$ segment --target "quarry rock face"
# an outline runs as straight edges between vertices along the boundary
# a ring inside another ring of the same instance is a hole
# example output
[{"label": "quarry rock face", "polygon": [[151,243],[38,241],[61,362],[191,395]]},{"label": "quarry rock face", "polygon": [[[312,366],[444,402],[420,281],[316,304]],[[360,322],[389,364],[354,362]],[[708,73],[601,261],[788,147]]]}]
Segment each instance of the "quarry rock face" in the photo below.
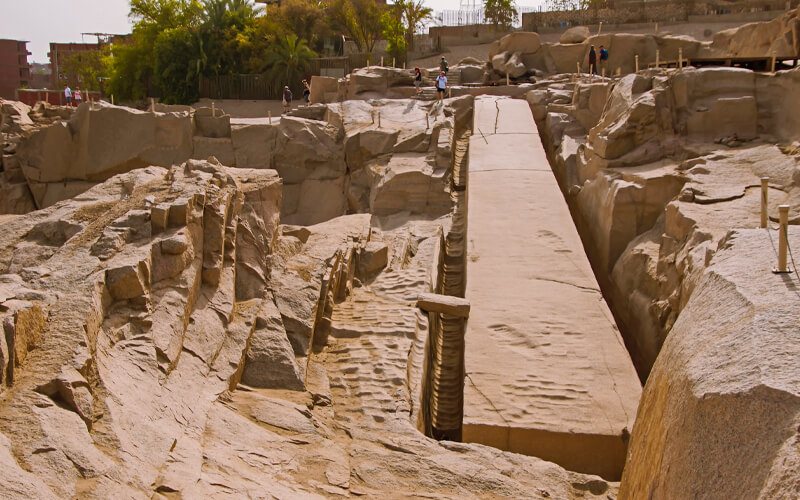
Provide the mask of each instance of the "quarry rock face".
[{"label": "quarry rock face", "polygon": [[[632,436],[627,465],[619,498],[639,498],[646,496],[669,498],[701,496],[710,491],[722,497],[761,498],[789,498],[799,490],[800,480],[797,474],[800,457],[797,422],[800,415],[800,400],[796,368],[800,353],[800,343],[786,338],[798,330],[797,315],[790,311],[797,298],[795,292],[786,287],[786,278],[771,273],[774,257],[768,232],[763,229],[731,231],[698,283],[692,299],[681,313],[664,345],[647,382]],[[792,230],[790,237],[796,248],[800,243],[797,232]],[[732,352],[736,353],[736,363],[729,361]],[[718,465],[724,456],[724,466]]]},{"label": "quarry rock face", "polygon": [[[798,191],[796,129],[788,88],[797,88],[797,70],[766,74],[731,68],[688,69],[648,71],[615,80],[602,109],[592,104],[601,84],[555,78],[526,96],[542,133],[554,172],[569,203],[601,285],[645,386],[631,437],[619,498],[704,496],[710,491],[725,497],[762,498],[791,497],[796,490],[796,377],[786,371],[796,357],[796,342],[784,336],[795,317],[785,312],[789,278],[770,273],[776,262],[778,204],[789,204],[789,224],[797,224]],[[768,211],[772,229],[759,229],[761,177],[768,177]]]},{"label": "quarry rock face", "polygon": [[736,56],[760,56],[774,54],[779,57],[796,55],[800,49],[800,29],[798,25],[800,13],[796,8],[768,22],[750,23],[739,27],[718,32],[714,36],[711,46],[720,50],[724,50]]},{"label": "quarry rock face", "polygon": [[[467,79],[499,82],[500,68],[526,84],[459,90],[471,94],[437,103],[413,98],[409,70],[367,67],[345,78],[316,81],[319,103],[269,119],[235,119],[219,109],[158,106],[148,113],[101,104],[69,108],[2,102],[3,146],[0,197],[0,498],[261,498],[409,498],[795,498],[799,492],[797,274],[773,274],[778,243],[778,205],[789,204],[789,247],[800,248],[800,142],[797,104],[800,70],[761,73],[731,68],[646,69],[658,50],[663,58],[740,55],[748,44],[776,52],[795,45],[796,10],[773,21],[721,33],[711,45],[682,37],[604,34],[573,43],[546,44],[530,33],[516,33],[493,44],[491,65],[462,60],[485,73]],[[610,48],[609,78],[573,76],[592,44]],[[766,177],[769,227],[760,229],[761,178]],[[640,54],[640,72],[633,73],[633,54]]]},{"label": "quarry rock face", "polygon": [[[516,32],[510,34],[491,44],[488,53],[488,59],[501,76],[508,74],[511,78],[519,78],[526,74],[541,73],[551,75],[562,73],[575,73],[579,64],[582,72],[589,72],[588,54],[592,44],[597,52],[602,44],[610,53],[604,68],[608,76],[619,70],[622,75],[635,72],[635,56],[638,55],[640,70],[656,62],[657,51],[661,62],[678,60],[680,54],[685,60],[708,57],[735,57],[768,56],[774,53],[777,57],[789,57],[797,53],[800,46],[800,31],[797,27],[798,10],[793,10],[769,22],[753,23],[717,33],[712,42],[702,42],[686,36],[681,36],[623,33],[605,33],[593,36],[585,26],[578,26],[567,29],[561,36],[559,43],[540,43],[537,33]],[[527,72],[509,72],[503,64],[513,53],[519,53]],[[504,61],[498,61],[497,55],[507,51]],[[600,73],[602,68],[595,68],[595,73]]]}]

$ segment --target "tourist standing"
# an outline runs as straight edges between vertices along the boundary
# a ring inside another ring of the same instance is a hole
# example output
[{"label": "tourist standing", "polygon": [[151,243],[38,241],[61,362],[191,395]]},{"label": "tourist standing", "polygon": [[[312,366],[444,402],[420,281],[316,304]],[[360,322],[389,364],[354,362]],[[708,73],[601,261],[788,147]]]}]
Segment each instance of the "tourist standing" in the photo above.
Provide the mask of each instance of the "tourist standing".
[{"label": "tourist standing", "polygon": [[447,74],[449,70],[448,63],[444,56],[441,58],[440,65],[440,71],[444,73],[445,75]]},{"label": "tourist standing", "polygon": [[439,76],[436,78],[437,96],[437,102],[441,102],[443,100],[445,91],[447,84],[447,79],[445,71],[441,71]]},{"label": "tourist standing", "polygon": [[421,92],[422,76],[421,70],[419,67],[415,67],[414,70],[414,83],[416,90],[416,94],[419,94]]},{"label": "tourist standing", "polygon": [[303,87],[303,95],[306,106],[310,104],[310,94],[311,92],[309,83],[305,80],[306,79],[302,80]]},{"label": "tourist standing", "polygon": [[606,50],[603,45],[600,45],[599,50],[599,58],[601,73],[606,69],[606,68],[609,55],[607,48]]},{"label": "tourist standing", "polygon": [[79,107],[82,103],[82,95],[79,87],[76,87],[73,96],[76,108],[77,107]]},{"label": "tourist standing", "polygon": [[64,95],[66,99],[66,105],[68,106],[72,106],[72,91],[68,85],[65,85],[64,90]]},{"label": "tourist standing", "polygon": [[285,113],[291,110],[292,93],[288,86],[285,86],[283,92],[282,100],[283,108],[283,112]]},{"label": "tourist standing", "polygon": [[597,57],[594,46],[592,45],[591,44],[588,58],[589,66],[589,70],[591,74],[595,74],[594,73],[597,67]]}]

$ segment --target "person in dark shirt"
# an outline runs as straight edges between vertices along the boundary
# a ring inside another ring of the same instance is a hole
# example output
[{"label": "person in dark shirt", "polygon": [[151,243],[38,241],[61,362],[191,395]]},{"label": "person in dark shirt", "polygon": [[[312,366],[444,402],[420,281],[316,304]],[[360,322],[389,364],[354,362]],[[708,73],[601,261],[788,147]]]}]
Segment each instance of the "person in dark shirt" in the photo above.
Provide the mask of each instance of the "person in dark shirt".
[{"label": "person in dark shirt", "polygon": [[588,60],[590,68],[590,73],[594,74],[595,71],[597,67],[597,57],[594,46],[592,45],[591,45],[589,53]]},{"label": "person in dark shirt", "polygon": [[283,92],[283,97],[282,102],[284,110],[284,113],[291,110],[292,93],[288,86],[285,86]]},{"label": "person in dark shirt", "polygon": [[422,76],[421,70],[419,67],[415,67],[414,70],[414,84],[416,88],[416,94],[419,94],[421,92]]},{"label": "person in dark shirt", "polygon": [[303,95],[306,106],[310,104],[310,92],[311,94],[310,86],[307,80],[302,80],[303,86]]},{"label": "person in dark shirt", "polygon": [[440,63],[440,71],[446,74],[448,73],[449,68],[447,60],[443,57],[442,56]]}]

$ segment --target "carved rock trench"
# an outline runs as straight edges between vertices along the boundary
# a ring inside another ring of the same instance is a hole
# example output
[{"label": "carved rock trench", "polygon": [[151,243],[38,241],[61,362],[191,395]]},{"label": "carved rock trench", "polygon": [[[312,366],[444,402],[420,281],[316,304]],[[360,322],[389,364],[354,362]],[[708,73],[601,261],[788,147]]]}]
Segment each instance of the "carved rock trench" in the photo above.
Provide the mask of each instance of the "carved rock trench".
[{"label": "carved rock trench", "polygon": [[[181,159],[180,165],[138,167],[138,159],[88,181],[89,189],[26,215],[0,215],[0,300],[2,388],[0,395],[0,491],[4,498],[197,498],[221,496],[282,498],[352,496],[403,498],[413,494],[467,498],[494,497],[582,498],[614,496],[618,485],[537,459],[482,446],[430,439],[421,430],[452,432],[460,410],[450,371],[433,378],[429,371],[449,355],[435,352],[441,336],[463,338],[463,318],[417,309],[419,294],[463,295],[465,151],[471,120],[471,98],[449,100],[442,110],[411,101],[356,102],[309,111],[313,117],[288,117],[278,128],[269,168],[226,167],[215,149],[208,160]],[[70,147],[92,141],[94,115],[125,113],[115,108],[81,109],[67,125],[59,121],[50,127],[70,128]],[[226,125],[210,114],[191,121],[207,135],[227,134]],[[45,128],[21,139],[20,146],[32,159],[34,135],[57,133]],[[331,207],[323,221],[307,217],[318,202]],[[90,171],[110,156],[85,156]],[[382,112],[380,129],[369,117],[377,109]],[[306,146],[318,143],[322,145],[320,160]],[[156,113],[155,121],[185,119]],[[430,113],[430,126],[423,128],[424,113]]]}]

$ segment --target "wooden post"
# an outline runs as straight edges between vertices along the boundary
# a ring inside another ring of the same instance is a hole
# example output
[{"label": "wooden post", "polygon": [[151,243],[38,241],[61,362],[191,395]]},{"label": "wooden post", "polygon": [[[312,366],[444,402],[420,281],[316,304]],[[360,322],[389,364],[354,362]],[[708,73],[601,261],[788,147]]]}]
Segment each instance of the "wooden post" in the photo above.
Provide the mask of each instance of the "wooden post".
[{"label": "wooden post", "polygon": [[268,124],[271,125],[272,125],[272,116],[271,111],[272,110],[268,111]]},{"label": "wooden post", "polygon": [[593,77],[594,73],[594,65],[590,64],[590,68],[589,66],[590,72],[590,78]]},{"label": "wooden post", "polygon": [[384,58],[385,57],[381,56],[380,66],[384,66]]},{"label": "wooden post", "polygon": [[776,55],[774,51],[773,50],[771,57],[771,72],[774,73],[776,68]]},{"label": "wooden post", "polygon": [[213,100],[211,104],[212,112],[212,117],[216,117],[216,112],[215,103]]},{"label": "wooden post", "polygon": [[510,78],[507,72],[506,77],[506,85],[509,86],[510,84]]},{"label": "wooden post", "polygon": [[655,67],[657,69],[659,68],[660,58],[660,50],[656,50],[656,54]]},{"label": "wooden post", "polygon": [[37,102],[41,102],[41,92],[37,92]]},{"label": "wooden post", "polygon": [[778,267],[774,272],[779,273],[788,273],[787,265],[788,223],[788,213],[791,205],[779,205],[779,223],[780,221],[779,232]]},{"label": "wooden post", "polygon": [[406,67],[406,61],[404,61],[403,64],[403,68],[405,71]]},{"label": "wooden post", "polygon": [[154,113],[155,111],[155,105],[154,98],[151,97],[150,100],[151,104],[150,109],[150,111]]},{"label": "wooden post", "polygon": [[769,177],[761,177],[761,228],[768,228],[768,187]]},{"label": "wooden post", "polygon": [[655,26],[655,28],[654,31],[656,35],[658,32],[658,24],[656,21]]},{"label": "wooden post", "polygon": [[581,75],[580,62],[578,62],[580,61],[576,62],[577,74],[578,79],[580,79]]},{"label": "wooden post", "polygon": [[381,114],[379,110],[378,115],[378,128],[381,128]]},{"label": "wooden post", "polygon": [[372,109],[370,115],[371,113],[372,124],[375,124],[375,113],[374,109]]},{"label": "wooden post", "polygon": [[605,76],[606,70],[604,66],[601,70],[601,76],[604,80],[605,78]]},{"label": "wooden post", "polygon": [[426,119],[426,130],[428,130],[430,126],[429,123],[429,116],[427,112],[425,113]]},{"label": "wooden post", "polygon": [[635,73],[638,73],[639,71],[639,58],[638,54],[636,55],[635,56]]},{"label": "wooden post", "polygon": [[601,20],[599,23],[597,35],[600,35],[602,28],[602,26],[603,22]]},{"label": "wooden post", "polygon": [[392,59],[392,66],[393,68],[396,67],[396,59],[394,56]]},{"label": "wooden post", "polygon": [[683,59],[682,48],[679,48],[678,51],[678,67],[680,70],[683,66]]},{"label": "wooden post", "polygon": [[114,94],[111,94],[111,104],[114,105],[115,103],[114,98]]},{"label": "wooden post", "polygon": [[616,71],[616,75],[617,77],[621,76],[621,67],[617,67]]}]

